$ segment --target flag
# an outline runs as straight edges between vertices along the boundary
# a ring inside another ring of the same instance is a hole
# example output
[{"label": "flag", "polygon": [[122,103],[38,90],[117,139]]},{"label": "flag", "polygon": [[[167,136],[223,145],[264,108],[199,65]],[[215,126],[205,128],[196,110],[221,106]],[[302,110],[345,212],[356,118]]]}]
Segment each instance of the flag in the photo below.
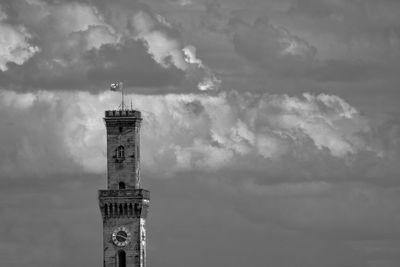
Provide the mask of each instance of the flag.
[{"label": "flag", "polygon": [[117,83],[112,83],[110,86],[110,90],[113,91],[118,91],[120,88],[120,82],[115,82]]}]

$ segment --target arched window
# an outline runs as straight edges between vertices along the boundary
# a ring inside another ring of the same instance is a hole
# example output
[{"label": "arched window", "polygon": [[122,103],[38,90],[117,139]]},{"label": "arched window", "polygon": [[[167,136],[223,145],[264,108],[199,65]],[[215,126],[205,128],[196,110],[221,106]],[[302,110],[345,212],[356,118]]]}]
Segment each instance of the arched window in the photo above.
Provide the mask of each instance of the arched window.
[{"label": "arched window", "polygon": [[117,150],[117,158],[122,159],[125,157],[125,153],[124,148],[122,145],[118,147]]},{"label": "arched window", "polygon": [[118,253],[118,265],[116,266],[121,267],[126,267],[126,254],[124,250],[119,250]]},{"label": "arched window", "polygon": [[119,189],[125,189],[125,183],[123,182],[119,182]]}]

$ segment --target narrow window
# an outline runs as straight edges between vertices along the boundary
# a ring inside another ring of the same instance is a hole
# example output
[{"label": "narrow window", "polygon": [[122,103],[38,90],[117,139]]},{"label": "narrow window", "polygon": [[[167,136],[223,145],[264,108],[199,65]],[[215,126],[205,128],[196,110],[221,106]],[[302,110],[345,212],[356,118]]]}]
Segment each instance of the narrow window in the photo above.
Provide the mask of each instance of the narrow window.
[{"label": "narrow window", "polygon": [[135,217],[139,217],[140,216],[140,212],[138,203],[135,203],[134,205],[134,209]]},{"label": "narrow window", "polygon": [[124,148],[122,145],[118,147],[117,150],[117,158],[122,159],[125,157]]},{"label": "narrow window", "polygon": [[125,183],[123,182],[119,182],[119,189],[125,189]]},{"label": "narrow window", "polygon": [[106,218],[108,215],[108,206],[106,203],[104,207],[104,211]]},{"label": "narrow window", "polygon": [[129,206],[129,216],[132,216],[133,214],[133,210],[132,203],[130,203]]},{"label": "narrow window", "polygon": [[121,203],[119,206],[119,216],[122,216],[123,214],[123,208]]},{"label": "narrow window", "polygon": [[118,267],[126,267],[126,255],[125,251],[121,250],[119,250],[118,253]]},{"label": "narrow window", "polygon": [[128,216],[128,206],[126,202],[124,205],[124,216]]},{"label": "narrow window", "polygon": [[109,207],[110,209],[110,215],[112,218],[113,214],[113,206],[111,203]]}]

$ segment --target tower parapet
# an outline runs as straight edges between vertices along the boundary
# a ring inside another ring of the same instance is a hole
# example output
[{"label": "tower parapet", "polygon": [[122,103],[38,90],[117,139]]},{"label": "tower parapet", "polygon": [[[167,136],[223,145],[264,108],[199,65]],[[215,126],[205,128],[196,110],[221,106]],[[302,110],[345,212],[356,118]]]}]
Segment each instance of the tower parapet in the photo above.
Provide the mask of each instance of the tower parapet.
[{"label": "tower parapet", "polygon": [[136,118],[141,119],[141,112],[136,110],[106,110],[105,112],[105,116],[106,118],[111,117],[132,117]]}]

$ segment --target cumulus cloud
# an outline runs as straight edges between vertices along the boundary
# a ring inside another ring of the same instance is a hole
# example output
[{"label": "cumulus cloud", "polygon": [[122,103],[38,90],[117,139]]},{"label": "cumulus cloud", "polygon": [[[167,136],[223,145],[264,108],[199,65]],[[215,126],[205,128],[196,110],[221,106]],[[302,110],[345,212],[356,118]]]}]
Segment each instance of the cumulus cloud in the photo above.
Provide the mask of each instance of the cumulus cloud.
[{"label": "cumulus cloud", "polygon": [[164,32],[154,29],[157,25],[155,20],[148,14],[143,12],[139,12],[133,17],[134,22],[133,23],[137,32],[137,38],[143,39],[146,42],[149,52],[159,64],[165,67],[168,67],[170,62],[174,65],[179,69],[184,70],[187,68],[183,53],[181,52],[182,48],[180,42],[177,40],[170,38]]},{"label": "cumulus cloud", "polygon": [[196,48],[192,45],[184,46],[181,40],[172,37],[168,35],[165,29],[171,27],[163,17],[157,15],[154,19],[151,15],[144,12],[138,12],[133,19],[134,23],[133,23],[137,33],[135,38],[138,39],[144,40],[147,46],[148,51],[161,66],[168,68],[171,64],[176,67],[176,68],[186,72],[186,76],[189,80],[193,80],[197,85],[198,89],[205,91],[218,89],[220,81],[215,76],[210,69],[203,64],[201,60],[196,57]]},{"label": "cumulus cloud", "polygon": [[0,70],[4,72],[8,69],[7,64],[11,62],[16,64],[21,65],[30,58],[36,53],[40,51],[39,47],[35,46],[30,43],[31,35],[23,25],[11,25],[5,22],[7,15],[4,11],[0,9]]},{"label": "cumulus cloud", "polygon": [[84,86],[87,81],[85,75],[90,67],[85,60],[85,53],[98,48],[106,44],[115,44],[119,42],[119,36],[109,25],[105,23],[104,19],[97,9],[84,3],[71,2],[63,3],[48,3],[41,1],[14,1],[7,6],[9,11],[18,15],[12,20],[13,24],[19,23],[25,25],[33,36],[32,41],[40,51],[21,65],[9,64],[8,70],[0,74],[2,78],[1,85],[18,89],[44,88],[57,89],[71,88],[71,83],[76,86]]},{"label": "cumulus cloud", "polygon": [[197,58],[196,53],[196,47],[190,45],[183,47],[182,51],[184,55],[185,61],[190,64],[192,71],[188,74],[194,76],[190,73],[196,74],[196,72],[201,72],[200,80],[197,84],[198,89],[202,91],[218,90],[221,83],[221,80],[216,77],[209,67],[205,66],[201,60]]},{"label": "cumulus cloud", "polygon": [[[240,164],[243,156],[255,160],[264,159],[265,162],[283,160],[286,155],[293,155],[300,161],[310,157],[315,157],[314,152],[328,151],[331,156],[341,158],[370,149],[357,134],[368,130],[368,122],[360,116],[354,109],[341,99],[337,97],[324,95],[314,96],[306,94],[303,99],[294,97],[274,95],[254,96],[243,96],[235,94],[222,94],[215,97],[200,96],[192,95],[188,96],[176,95],[164,98],[143,99],[147,102],[146,109],[150,111],[149,107],[154,107],[161,113],[150,118],[150,132],[158,132],[159,137],[152,141],[159,150],[145,155],[151,156],[148,161],[163,162],[162,158],[168,158],[165,168],[171,170],[171,166],[175,166],[179,170],[196,169],[200,170],[228,168]],[[304,151],[303,146],[310,148],[310,154]],[[296,154],[295,150],[302,150],[304,154]],[[155,129],[167,129],[162,131]],[[161,162],[160,168],[164,168]]]},{"label": "cumulus cloud", "polygon": [[[132,95],[134,106],[143,111],[145,118],[142,131],[143,163],[146,169],[159,173],[174,173],[184,171],[209,171],[241,169],[254,171],[259,176],[272,178],[296,175],[300,179],[315,177],[319,179],[338,176],[337,171],[341,172],[340,177],[345,176],[353,163],[359,160],[365,165],[370,162],[361,160],[364,152],[378,164],[386,155],[382,146],[368,142],[367,136],[372,135],[369,121],[359,114],[356,109],[337,96],[305,94],[301,97],[282,95],[258,95],[231,93],[222,93],[215,96],[197,95],[182,95],[148,96]],[[104,129],[102,118],[104,109],[118,106],[119,97],[111,93],[105,93],[95,96],[84,93],[53,93],[46,91],[35,93],[19,94],[8,91],[2,91],[1,100],[6,120],[11,125],[8,130],[17,134],[3,133],[4,142],[16,144],[14,156],[8,159],[4,159],[1,165],[5,168],[18,168],[20,162],[19,155],[25,159],[22,169],[39,168],[40,164],[50,159],[56,163],[49,165],[50,171],[70,169],[64,166],[64,156],[70,164],[75,164],[90,172],[103,172],[105,157]],[[313,168],[305,167],[318,161]],[[7,153],[14,148],[6,146]],[[38,120],[44,124],[30,123]],[[285,167],[289,161],[292,167]],[[25,128],[22,132],[19,127]]]},{"label": "cumulus cloud", "polygon": [[[97,6],[84,2],[54,2],[18,0],[9,4],[7,11],[17,14],[11,25],[1,23],[3,38],[13,41],[2,44],[0,50],[1,84],[6,87],[17,89],[73,89],[98,90],[99,86],[104,84],[104,77],[98,76],[99,70],[119,75],[109,80],[123,79],[127,87],[156,88],[160,90],[191,91],[199,89],[204,90],[217,89],[220,82],[211,70],[197,58],[194,46],[185,44],[178,30],[163,17],[155,13],[147,5],[135,3],[120,5],[98,2]],[[1,16],[7,18],[7,14],[3,12]],[[15,26],[19,24],[23,25],[27,28]],[[101,67],[99,59],[103,60]],[[16,63],[6,66],[6,63]],[[142,75],[148,78],[143,80]]]}]

